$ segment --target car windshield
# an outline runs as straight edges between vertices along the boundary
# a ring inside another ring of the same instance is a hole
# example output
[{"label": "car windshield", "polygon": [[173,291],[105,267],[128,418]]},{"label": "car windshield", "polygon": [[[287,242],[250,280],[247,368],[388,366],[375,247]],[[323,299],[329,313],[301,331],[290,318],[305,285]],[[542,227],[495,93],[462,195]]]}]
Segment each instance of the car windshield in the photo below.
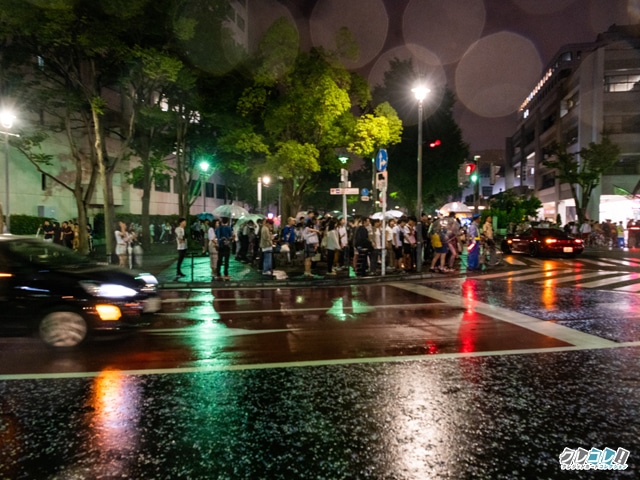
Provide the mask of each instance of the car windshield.
[{"label": "car windshield", "polygon": [[568,238],[568,235],[563,230],[557,229],[543,228],[545,229],[538,229],[538,232],[539,236],[545,237],[560,238]]},{"label": "car windshield", "polygon": [[22,263],[27,263],[33,265],[60,268],[74,268],[88,266],[96,264],[92,260],[69,249],[55,244],[38,241],[30,241],[19,240],[7,242],[8,257],[12,259],[17,259]]}]

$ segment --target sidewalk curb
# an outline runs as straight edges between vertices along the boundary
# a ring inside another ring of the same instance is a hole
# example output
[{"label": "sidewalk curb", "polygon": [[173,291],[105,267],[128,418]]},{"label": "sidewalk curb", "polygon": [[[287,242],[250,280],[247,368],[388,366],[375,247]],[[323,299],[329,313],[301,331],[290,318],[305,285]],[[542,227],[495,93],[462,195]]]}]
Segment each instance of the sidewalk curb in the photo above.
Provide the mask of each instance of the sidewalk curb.
[{"label": "sidewalk curb", "polygon": [[304,277],[281,280],[274,279],[237,281],[231,280],[224,281],[218,280],[213,280],[209,282],[197,281],[172,281],[162,282],[158,285],[160,289],[193,288],[202,288],[231,289],[240,287],[245,288],[264,288],[281,287],[285,288],[298,287],[321,286],[344,286],[356,284],[372,284],[402,281],[412,281],[435,278],[435,277],[448,278],[452,278],[461,274],[459,271],[456,275],[446,276],[442,274],[438,275],[430,272],[419,274],[399,274],[356,277],[332,278],[319,277],[310,279]]}]

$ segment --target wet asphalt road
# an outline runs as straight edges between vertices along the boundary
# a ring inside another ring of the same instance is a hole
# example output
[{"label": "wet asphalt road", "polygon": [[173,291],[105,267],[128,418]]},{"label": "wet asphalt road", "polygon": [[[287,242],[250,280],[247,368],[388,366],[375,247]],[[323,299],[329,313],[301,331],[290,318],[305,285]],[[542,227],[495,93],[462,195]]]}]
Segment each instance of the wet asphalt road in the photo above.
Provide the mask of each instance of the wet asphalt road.
[{"label": "wet asphalt road", "polygon": [[628,470],[598,473],[599,478],[637,478],[640,449],[640,374],[637,369],[640,352],[640,298],[635,293],[574,287],[486,274],[343,287],[173,290],[165,292],[164,313],[139,335],[92,343],[77,352],[51,352],[32,339],[0,339],[0,478],[219,478],[266,479],[585,478],[585,472],[561,472],[558,459],[565,447],[629,449]]}]

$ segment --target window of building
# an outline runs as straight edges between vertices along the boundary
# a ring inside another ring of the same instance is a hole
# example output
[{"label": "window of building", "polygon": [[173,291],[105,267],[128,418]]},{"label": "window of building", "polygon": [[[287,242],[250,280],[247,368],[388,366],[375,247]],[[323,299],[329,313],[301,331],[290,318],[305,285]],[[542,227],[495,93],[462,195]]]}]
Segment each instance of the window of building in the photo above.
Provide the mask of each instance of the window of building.
[{"label": "window of building", "polygon": [[222,199],[222,200],[226,199],[226,189],[225,185],[218,184],[216,190],[216,198],[218,199]]},{"label": "window of building", "polygon": [[572,59],[572,54],[569,50],[569,52],[564,52],[561,56],[561,61],[571,61]]},{"label": "window of building", "polygon": [[629,75],[617,75],[605,76],[604,85],[605,92],[617,92],[636,91],[640,91],[640,74],[631,74]]},{"label": "window of building", "polygon": [[140,178],[136,179],[132,185],[133,185],[133,188],[141,190],[143,189],[143,180],[140,176]]},{"label": "window of building", "polygon": [[483,186],[482,189],[482,196],[485,198],[487,198],[493,195],[493,187],[491,186]]},{"label": "window of building", "polygon": [[46,190],[46,175],[43,173],[41,176],[41,190]]},{"label": "window of building", "polygon": [[214,198],[214,184],[212,183],[206,183],[205,186],[205,193],[206,197],[210,198]]},{"label": "window of building", "polygon": [[579,93],[577,92],[568,98],[564,99],[561,103],[561,110],[560,114],[562,118],[564,116],[568,113],[573,109],[579,105]]},{"label": "window of building", "polygon": [[546,131],[550,128],[555,124],[556,116],[555,112],[552,114],[543,119],[542,124],[542,132]]},{"label": "window of building", "polygon": [[578,128],[577,126],[570,129],[564,133],[564,143],[568,146],[575,144],[578,140]]},{"label": "window of building", "polygon": [[640,175],[640,155],[633,156],[627,156],[620,158],[618,162],[606,173],[609,175]]},{"label": "window of building", "polygon": [[154,182],[155,186],[155,190],[159,192],[170,192],[170,176],[166,174],[162,174],[164,175],[157,175]]},{"label": "window of building", "polygon": [[556,182],[555,174],[551,172],[543,175],[542,175],[540,183],[540,190],[550,188],[555,186],[555,180]]},{"label": "window of building", "polygon": [[232,3],[228,3],[226,6],[226,10],[225,14],[228,19],[233,22],[235,21],[235,10],[231,4]]}]

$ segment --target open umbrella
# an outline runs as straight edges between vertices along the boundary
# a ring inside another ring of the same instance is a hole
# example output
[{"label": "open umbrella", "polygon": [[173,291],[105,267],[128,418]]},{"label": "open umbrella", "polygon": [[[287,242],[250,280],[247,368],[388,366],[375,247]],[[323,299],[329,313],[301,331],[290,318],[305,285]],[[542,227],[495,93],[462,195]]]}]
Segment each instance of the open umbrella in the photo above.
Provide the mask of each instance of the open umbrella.
[{"label": "open umbrella", "polygon": [[223,217],[232,218],[236,219],[243,216],[249,215],[249,212],[241,206],[230,204],[226,204],[218,207],[213,211],[213,215],[217,217]]},{"label": "open umbrella", "polygon": [[236,226],[240,226],[247,222],[252,221],[256,224],[258,220],[266,218],[263,216],[265,215],[257,214],[248,214],[237,219],[236,224]]},{"label": "open umbrella", "polygon": [[439,212],[444,215],[447,215],[452,212],[455,213],[471,213],[471,209],[468,206],[461,202],[452,202],[444,205],[439,209]]},{"label": "open umbrella", "polygon": [[206,212],[201,212],[203,213],[200,213],[195,217],[199,220],[203,220],[201,221],[207,220],[211,221],[215,218],[213,214]]},{"label": "open umbrella", "polygon": [[385,212],[386,218],[399,218],[405,215],[405,213],[401,211],[392,209]]},{"label": "open umbrella", "polygon": [[[390,211],[386,211],[384,215],[384,219],[388,220],[398,218],[398,216]],[[371,219],[382,220],[383,216],[382,212],[377,212],[370,216]],[[393,211],[396,212],[398,211]]]}]

